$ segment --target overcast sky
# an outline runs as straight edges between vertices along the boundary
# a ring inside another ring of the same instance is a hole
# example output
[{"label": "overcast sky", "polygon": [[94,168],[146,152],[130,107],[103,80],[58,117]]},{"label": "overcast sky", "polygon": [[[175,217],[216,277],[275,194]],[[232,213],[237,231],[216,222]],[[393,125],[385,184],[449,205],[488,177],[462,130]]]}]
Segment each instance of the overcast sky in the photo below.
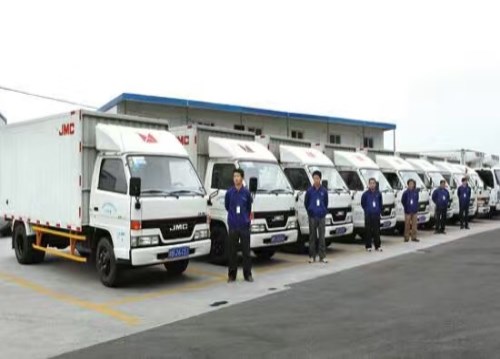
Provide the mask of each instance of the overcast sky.
[{"label": "overcast sky", "polygon": [[[0,4],[0,86],[11,87],[98,106],[123,92],[185,98],[282,110],[397,123],[398,150],[428,150],[458,148],[470,148],[500,154],[500,33],[499,8],[494,1],[386,1],[382,0],[352,1],[181,1],[45,1],[3,0]],[[0,111],[12,122],[68,110],[75,107],[0,91]]]}]

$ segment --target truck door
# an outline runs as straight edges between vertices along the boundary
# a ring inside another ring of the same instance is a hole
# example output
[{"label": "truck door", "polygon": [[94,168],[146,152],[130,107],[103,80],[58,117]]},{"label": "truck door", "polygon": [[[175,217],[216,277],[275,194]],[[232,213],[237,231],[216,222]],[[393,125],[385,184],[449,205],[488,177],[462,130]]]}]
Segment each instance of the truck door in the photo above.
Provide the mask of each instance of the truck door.
[{"label": "truck door", "polygon": [[128,195],[127,191],[128,187],[124,164],[121,158],[104,158],[97,162],[94,173],[94,177],[96,177],[96,170],[98,170],[97,178],[94,178],[90,201],[90,213],[91,225],[95,227],[107,230],[111,235],[115,251],[115,256],[119,258],[128,259],[129,255],[130,241],[130,207],[131,199]]}]

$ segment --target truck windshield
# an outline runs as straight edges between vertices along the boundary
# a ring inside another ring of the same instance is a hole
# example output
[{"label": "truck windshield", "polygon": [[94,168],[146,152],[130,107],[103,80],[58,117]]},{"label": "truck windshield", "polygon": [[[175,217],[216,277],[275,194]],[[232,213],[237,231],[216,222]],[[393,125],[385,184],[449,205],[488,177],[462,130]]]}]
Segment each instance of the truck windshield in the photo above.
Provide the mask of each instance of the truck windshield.
[{"label": "truck windshield", "polygon": [[206,194],[197,174],[190,161],[186,158],[163,156],[142,156],[134,155],[127,158],[128,165],[131,177],[141,177],[141,193],[145,195],[161,195],[170,194],[181,195]]},{"label": "truck windshield", "polygon": [[449,173],[445,173],[443,174],[442,174],[448,185],[451,189],[455,189],[456,187],[455,182],[452,175]]},{"label": "truck windshield", "polygon": [[347,190],[347,187],[342,178],[338,172],[334,167],[318,166],[309,166],[309,170],[311,174],[315,171],[320,171],[322,174],[322,179],[328,181],[328,188],[334,190]]},{"label": "truck windshield", "polygon": [[477,188],[484,189],[485,187],[484,183],[481,179],[478,174],[474,173],[473,172],[470,176],[471,179],[474,183]]},{"label": "truck windshield", "polygon": [[495,184],[493,176],[492,171],[488,170],[478,170],[477,172],[480,177],[488,187],[493,188],[495,187]]},{"label": "truck windshield", "polygon": [[[462,178],[466,176],[465,175],[459,174],[454,174],[453,177],[458,187],[459,186],[462,184]],[[468,184],[472,187],[472,183]]]},{"label": "truck windshield", "polygon": [[432,182],[432,187],[439,187],[442,180],[446,180],[441,173],[437,172],[429,172],[428,174],[430,179]]},{"label": "truck windshield", "polygon": [[419,188],[426,188],[425,184],[424,183],[416,171],[400,171],[400,174],[404,182],[405,186],[406,186],[409,180],[412,179],[416,182],[416,187]]},{"label": "truck windshield", "polygon": [[360,172],[365,181],[367,187],[370,178],[374,178],[379,184],[379,190],[382,191],[391,191],[392,189],[387,180],[383,174],[379,169],[361,169]]},{"label": "truck windshield", "polygon": [[500,183],[500,170],[494,170],[497,183]]},{"label": "truck windshield", "polygon": [[239,167],[244,170],[246,182],[253,177],[257,178],[258,182],[258,191],[263,192],[273,192],[277,193],[282,192],[287,193],[285,192],[293,193],[292,188],[282,169],[277,163],[263,162],[240,161],[239,163]]}]

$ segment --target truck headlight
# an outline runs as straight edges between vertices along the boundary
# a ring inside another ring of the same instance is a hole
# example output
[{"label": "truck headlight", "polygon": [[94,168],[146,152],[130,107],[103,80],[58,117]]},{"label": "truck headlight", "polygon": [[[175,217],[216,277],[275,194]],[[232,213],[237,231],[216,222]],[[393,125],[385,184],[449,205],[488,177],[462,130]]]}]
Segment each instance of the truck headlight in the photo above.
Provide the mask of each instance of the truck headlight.
[{"label": "truck headlight", "polygon": [[396,215],[396,210],[393,208],[391,211],[391,217],[395,217]]},{"label": "truck headlight", "polygon": [[348,213],[346,216],[346,221],[348,222],[352,221],[352,213]]},{"label": "truck headlight", "polygon": [[208,229],[202,229],[204,230],[199,230],[195,231],[194,235],[194,239],[196,240],[205,238],[209,238],[210,237],[210,233]]},{"label": "truck headlight", "polygon": [[266,230],[265,225],[263,224],[252,224],[250,229],[252,233],[261,232],[265,232]]},{"label": "truck headlight", "polygon": [[137,237],[131,237],[131,247],[139,247],[150,246],[154,246],[159,244],[159,236],[141,236]]},{"label": "truck headlight", "polygon": [[[287,229],[296,229],[298,228],[297,223],[297,221],[291,221],[293,222],[289,222],[288,226],[287,224]],[[331,222],[331,219],[330,220]]]}]

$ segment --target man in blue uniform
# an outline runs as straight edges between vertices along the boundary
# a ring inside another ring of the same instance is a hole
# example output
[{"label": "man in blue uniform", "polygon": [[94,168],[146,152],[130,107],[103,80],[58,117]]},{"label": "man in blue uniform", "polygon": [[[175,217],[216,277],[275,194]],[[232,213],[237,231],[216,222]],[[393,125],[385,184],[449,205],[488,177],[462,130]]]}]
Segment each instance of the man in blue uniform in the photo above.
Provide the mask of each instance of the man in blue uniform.
[{"label": "man in blue uniform", "polygon": [[446,222],[446,218],[448,206],[450,201],[450,197],[449,192],[446,187],[446,181],[441,179],[440,183],[440,187],[435,190],[432,195],[432,199],[436,206],[435,215],[435,233],[446,234],[445,230]]},{"label": "man in blue uniform", "polygon": [[363,193],[361,200],[361,205],[364,211],[365,217],[365,247],[368,252],[372,252],[372,243],[374,244],[377,251],[382,251],[380,236],[380,222],[383,203],[381,194],[377,188],[377,182],[375,178],[369,178],[369,189]]},{"label": "man in blue uniform", "polygon": [[325,218],[328,212],[328,190],[321,185],[321,181],[322,175],[320,171],[314,171],[312,176],[313,178],[313,186],[309,187],[306,193],[304,204],[308,214],[309,220],[309,230],[310,234],[309,245],[309,263],[315,262],[317,254],[319,255],[320,262],[327,264],[328,262],[326,258],[325,235]]},{"label": "man in blue uniform", "polygon": [[462,185],[458,187],[459,207],[459,215],[460,219],[461,229],[469,229],[469,209],[471,197],[471,189],[468,185],[468,180],[465,176],[462,180]]},{"label": "man in blue uniform", "polygon": [[408,243],[410,239],[415,242],[420,242],[417,238],[417,231],[418,221],[417,216],[419,205],[419,193],[416,188],[416,184],[415,180],[411,179],[407,183],[408,188],[404,192],[402,196],[402,204],[404,208],[405,220],[404,241]]},{"label": "man in blue uniform", "polygon": [[228,212],[229,240],[228,282],[235,282],[237,275],[237,247],[240,242],[243,258],[243,272],[245,280],[249,282],[253,282],[251,269],[250,244],[250,224],[253,216],[252,209],[252,205],[253,199],[249,190],[243,185],[244,173],[243,169],[235,169],[233,172],[233,178],[234,186],[230,187],[225,196],[225,207]]}]

